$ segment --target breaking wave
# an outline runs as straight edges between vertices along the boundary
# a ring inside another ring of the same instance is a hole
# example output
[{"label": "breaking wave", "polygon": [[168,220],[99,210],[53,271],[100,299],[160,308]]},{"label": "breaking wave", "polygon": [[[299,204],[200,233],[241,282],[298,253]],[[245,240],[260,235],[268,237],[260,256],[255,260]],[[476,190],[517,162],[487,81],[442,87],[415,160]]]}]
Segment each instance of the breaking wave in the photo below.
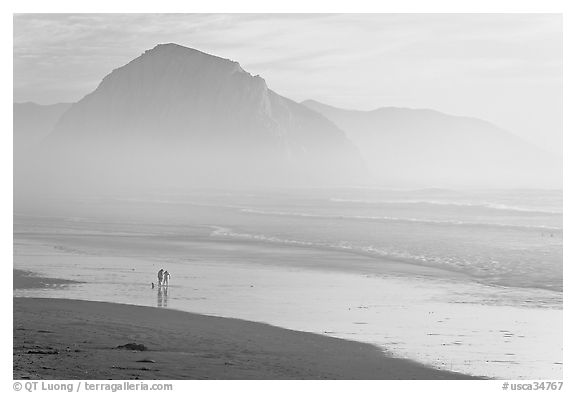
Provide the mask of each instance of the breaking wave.
[{"label": "breaking wave", "polygon": [[534,208],[527,207],[485,202],[471,203],[473,202],[440,201],[432,200],[401,200],[397,201],[391,200],[378,200],[356,199],[334,198],[329,198],[330,202],[339,203],[344,203],[367,204],[372,205],[376,204],[385,205],[424,205],[455,207],[480,208],[496,210],[542,214],[561,215],[563,211],[557,210]]},{"label": "breaking wave", "polygon": [[[506,285],[505,282],[513,279],[507,266],[499,261],[487,258],[480,260],[476,258],[470,259],[451,256],[441,256],[414,254],[403,250],[395,249],[391,247],[366,245],[367,246],[358,245],[343,241],[333,243],[296,240],[267,235],[238,232],[230,228],[218,226],[211,226],[212,230],[209,236],[228,238],[290,246],[335,250],[353,253],[359,255],[381,258],[423,266],[464,273],[482,280],[489,284]],[[517,283],[513,286],[538,288],[562,292],[562,283],[542,281],[538,275],[532,278],[522,275],[522,284]]]},{"label": "breaking wave", "polygon": [[488,227],[530,230],[562,231],[561,227],[541,225],[523,225],[499,223],[476,222],[453,220],[438,220],[414,218],[403,218],[387,216],[337,215],[325,215],[309,213],[293,212],[271,211],[247,208],[242,208],[241,211],[245,213],[274,216],[284,216],[323,219],[344,219],[364,221],[398,222],[407,223],[414,223],[434,225],[455,225],[473,227]]}]

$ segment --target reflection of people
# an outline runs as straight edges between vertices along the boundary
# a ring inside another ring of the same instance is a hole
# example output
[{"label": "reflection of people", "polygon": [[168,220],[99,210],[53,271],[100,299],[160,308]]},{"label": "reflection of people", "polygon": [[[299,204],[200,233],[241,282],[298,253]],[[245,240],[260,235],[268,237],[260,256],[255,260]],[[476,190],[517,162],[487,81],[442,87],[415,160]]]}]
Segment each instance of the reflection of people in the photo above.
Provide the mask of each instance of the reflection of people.
[{"label": "reflection of people", "polygon": [[157,276],[158,278],[158,286],[161,286],[163,281],[164,273],[164,269],[160,269],[158,272]]},{"label": "reflection of people", "polygon": [[168,286],[170,277],[170,273],[166,270],[163,274],[163,285]]},{"label": "reflection of people", "polygon": [[157,293],[157,307],[167,307],[168,303],[168,291],[167,287],[160,287],[159,285]]}]

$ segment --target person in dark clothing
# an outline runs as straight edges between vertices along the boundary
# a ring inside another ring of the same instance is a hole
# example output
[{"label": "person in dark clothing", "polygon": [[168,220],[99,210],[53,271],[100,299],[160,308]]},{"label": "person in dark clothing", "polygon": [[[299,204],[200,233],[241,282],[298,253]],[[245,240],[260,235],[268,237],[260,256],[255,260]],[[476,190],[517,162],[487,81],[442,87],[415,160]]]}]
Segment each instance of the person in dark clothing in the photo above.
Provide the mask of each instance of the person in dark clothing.
[{"label": "person in dark clothing", "polygon": [[164,269],[160,269],[158,272],[157,276],[158,278],[158,286],[161,286],[164,279]]}]

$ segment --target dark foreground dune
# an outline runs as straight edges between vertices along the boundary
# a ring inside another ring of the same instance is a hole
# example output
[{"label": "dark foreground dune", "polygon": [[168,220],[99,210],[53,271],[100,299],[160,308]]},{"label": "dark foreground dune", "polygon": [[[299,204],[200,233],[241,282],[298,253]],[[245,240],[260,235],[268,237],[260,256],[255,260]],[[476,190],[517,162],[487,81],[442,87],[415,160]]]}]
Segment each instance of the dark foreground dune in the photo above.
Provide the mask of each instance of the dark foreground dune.
[{"label": "dark foreground dune", "polygon": [[[29,298],[14,298],[14,332],[13,375],[15,379],[282,379],[469,379],[469,376],[433,369],[408,360],[388,357],[376,346],[308,333],[293,331],[264,324],[234,319],[207,316],[171,310],[109,303],[61,299]],[[145,345],[145,351],[116,348],[130,343]]]}]

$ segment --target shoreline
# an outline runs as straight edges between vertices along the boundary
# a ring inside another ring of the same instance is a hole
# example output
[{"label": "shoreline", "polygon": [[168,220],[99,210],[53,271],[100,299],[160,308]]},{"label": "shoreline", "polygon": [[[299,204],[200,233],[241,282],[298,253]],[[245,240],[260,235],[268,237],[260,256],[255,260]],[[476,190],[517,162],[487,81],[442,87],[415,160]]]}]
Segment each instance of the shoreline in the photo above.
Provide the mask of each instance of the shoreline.
[{"label": "shoreline", "polygon": [[[291,261],[290,267],[297,267],[320,271],[335,271],[370,276],[418,277],[442,280],[452,280],[463,283],[470,283],[508,290],[528,290],[545,291],[559,295],[563,295],[563,287],[559,288],[541,285],[527,285],[515,282],[502,282],[491,280],[486,277],[475,275],[457,268],[419,263],[393,256],[381,256],[357,250],[315,245],[298,245],[269,242],[264,240],[250,239],[251,245],[247,246],[245,241],[234,236],[217,236],[207,235],[195,240],[195,245],[206,250],[222,244],[234,245],[239,248],[246,248],[259,247],[283,254],[287,252],[293,253],[311,253],[321,255],[331,255],[330,259],[317,258],[312,265],[304,259]],[[20,235],[22,240],[34,242],[36,239],[53,240],[52,237],[45,237],[45,234],[15,233],[15,238]],[[276,264],[273,257],[265,260],[255,260],[251,262],[267,266],[287,267],[285,264]],[[94,246],[88,238],[83,238],[84,245],[89,249]],[[100,234],[90,235],[95,241],[107,237]],[[70,236],[71,243],[74,243],[75,236]],[[138,235],[129,237],[137,240]],[[353,264],[348,263],[351,259],[355,260]],[[60,241],[68,237],[64,234]],[[212,228],[216,226],[205,226]]]},{"label": "shoreline", "polygon": [[[182,250],[175,248],[169,250],[179,258],[174,261],[158,260],[148,254],[149,243],[145,243],[148,260],[131,255],[103,256],[95,254],[96,246],[112,247],[105,243],[85,243],[86,237],[51,242],[47,245],[26,241],[18,246],[16,255],[19,269],[32,270],[42,275],[86,282],[80,285],[72,284],[60,288],[32,290],[15,290],[16,296],[61,298],[118,303],[155,307],[164,307],[204,315],[213,315],[263,323],[298,331],[374,345],[380,350],[402,359],[409,359],[432,368],[491,378],[557,377],[562,366],[552,362],[563,361],[550,350],[540,351],[541,356],[534,361],[528,348],[543,335],[555,334],[558,329],[541,328],[538,321],[558,318],[558,314],[529,308],[490,307],[492,293],[481,287],[468,288],[457,285],[448,278],[430,282],[422,276],[399,277],[395,274],[382,280],[378,274],[357,274],[352,276],[347,273],[322,269],[328,261],[338,266],[360,262],[364,258],[317,251],[301,250],[289,253],[282,248],[261,248],[251,244],[214,247],[209,244],[194,244],[193,257],[181,258]],[[150,290],[149,277],[160,267],[179,272],[168,296]],[[129,241],[130,249],[143,243],[130,237],[122,240]],[[485,321],[501,320],[497,329]],[[458,296],[452,299],[450,293],[468,294],[468,299]],[[164,255],[166,250],[154,247],[154,252]],[[486,305],[478,304],[483,299]]]},{"label": "shoreline", "polygon": [[[66,299],[26,298],[14,297],[14,336],[13,379],[341,379],[479,379],[476,377],[427,367],[411,360],[390,357],[374,345],[292,330],[256,322],[197,314],[181,311],[120,304]],[[141,344],[147,347],[147,351],[131,351],[116,348],[129,343]]]},{"label": "shoreline", "polygon": [[[239,319],[204,315],[176,310],[114,303],[55,298],[35,298],[13,297],[13,379],[368,379],[480,379],[473,376],[432,368],[411,360],[391,357],[375,345],[282,328],[267,324]],[[40,276],[30,271],[14,269],[14,289],[47,288],[79,283],[75,281]],[[116,347],[133,342],[147,346],[148,350],[143,352],[117,349]]]}]

